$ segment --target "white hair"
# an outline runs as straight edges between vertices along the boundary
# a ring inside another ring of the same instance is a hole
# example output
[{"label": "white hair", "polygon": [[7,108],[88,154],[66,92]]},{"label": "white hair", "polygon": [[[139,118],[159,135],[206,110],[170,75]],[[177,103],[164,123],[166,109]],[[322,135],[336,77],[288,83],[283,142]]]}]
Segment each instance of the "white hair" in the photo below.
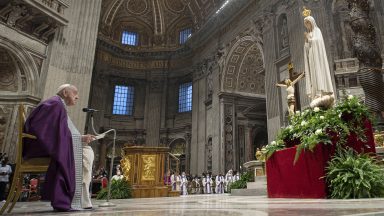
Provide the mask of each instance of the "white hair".
[{"label": "white hair", "polygon": [[75,89],[75,86],[74,86],[70,84],[64,84],[60,86],[59,86],[56,92],[57,95],[62,95],[63,91],[69,88],[71,89]]}]

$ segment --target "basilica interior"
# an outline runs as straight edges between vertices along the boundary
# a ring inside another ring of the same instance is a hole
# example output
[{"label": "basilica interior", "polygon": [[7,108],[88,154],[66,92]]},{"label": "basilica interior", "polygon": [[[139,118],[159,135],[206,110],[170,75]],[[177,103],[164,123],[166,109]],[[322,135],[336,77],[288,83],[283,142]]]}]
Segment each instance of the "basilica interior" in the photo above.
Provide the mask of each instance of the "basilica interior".
[{"label": "basilica interior", "polygon": [[[302,13],[303,6],[310,8],[323,35],[333,82],[339,96],[342,92],[365,97],[358,75],[359,63],[352,42],[353,33],[349,19],[350,8],[346,0],[136,0],[0,0],[0,140],[1,152],[6,153],[12,163],[15,159],[18,128],[17,115],[17,105],[24,104],[30,112],[41,101],[54,95],[58,86],[65,83],[74,84],[78,89],[80,98],[77,105],[69,109],[69,114],[79,130],[84,133],[100,133],[113,129],[117,131],[115,158],[112,146],[114,136],[108,136],[91,144],[95,154],[95,168],[107,167],[113,157],[117,163],[121,159],[122,147],[129,146],[168,147],[180,163],[180,170],[195,175],[205,172],[226,173],[229,169],[240,170],[245,162],[253,160],[257,149],[273,141],[281,128],[287,124],[288,108],[286,101],[287,94],[284,88],[280,88],[275,85],[289,76],[288,64],[292,63],[294,72],[304,72],[304,27]],[[376,40],[380,53],[384,58],[384,2],[380,0],[369,0],[370,19],[376,32]],[[309,100],[304,92],[306,82],[302,80],[296,84],[296,110],[301,110],[309,106]],[[98,110],[92,114],[81,111],[86,107]]]}]

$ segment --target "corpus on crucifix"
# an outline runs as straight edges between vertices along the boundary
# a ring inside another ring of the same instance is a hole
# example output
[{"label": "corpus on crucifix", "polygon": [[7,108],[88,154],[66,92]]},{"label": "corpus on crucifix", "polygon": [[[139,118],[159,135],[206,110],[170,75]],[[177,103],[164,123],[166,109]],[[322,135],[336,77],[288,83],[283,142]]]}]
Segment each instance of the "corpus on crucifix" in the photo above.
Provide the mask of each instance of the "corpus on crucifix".
[{"label": "corpus on crucifix", "polygon": [[294,73],[292,63],[289,63],[288,66],[289,74],[289,78],[286,79],[276,84],[276,86],[281,87],[286,87],[287,95],[287,101],[288,105],[289,115],[293,115],[295,111],[295,105],[296,101],[295,96],[295,85],[303,76],[304,78],[304,72],[297,74]]}]

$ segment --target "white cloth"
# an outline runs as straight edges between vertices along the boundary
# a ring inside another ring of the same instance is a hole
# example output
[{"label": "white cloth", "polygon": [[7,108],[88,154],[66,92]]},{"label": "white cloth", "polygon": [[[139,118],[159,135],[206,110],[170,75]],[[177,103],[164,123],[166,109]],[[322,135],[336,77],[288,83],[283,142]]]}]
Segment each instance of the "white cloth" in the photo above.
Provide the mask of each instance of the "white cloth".
[{"label": "white cloth", "polygon": [[215,189],[217,194],[224,193],[224,177],[220,175],[221,176],[216,176],[216,189]]},{"label": "white cloth", "polygon": [[239,180],[240,179],[240,175],[238,174],[236,174],[233,178],[233,182],[235,182]]},{"label": "white cloth", "polygon": [[187,176],[183,176],[182,174],[181,179],[181,194],[184,195],[188,195],[187,187],[188,185],[188,181],[186,177]]},{"label": "white cloth", "polygon": [[83,149],[83,174],[82,193],[82,207],[85,208],[91,208],[92,206],[90,191],[90,184],[92,180],[92,169],[94,158],[94,154],[93,149],[89,146],[84,144]]},{"label": "white cloth", "polygon": [[181,177],[182,176],[178,175],[176,177],[176,191],[181,191]]},{"label": "white cloth", "polygon": [[227,191],[227,193],[230,189],[230,185],[231,185],[233,181],[233,177],[232,172],[228,171],[228,172],[225,177],[225,191]]},{"label": "white cloth", "polygon": [[172,191],[176,191],[176,175],[172,174],[171,177],[171,181]]},{"label": "white cloth", "polygon": [[304,50],[305,71],[306,85],[306,94],[313,99],[314,99],[316,95],[321,97],[322,93],[334,93],[330,71],[327,57],[323,37],[321,31],[317,26],[313,16],[309,16],[304,19],[310,22],[313,26],[313,30],[308,33],[308,42],[305,43]]},{"label": "white cloth", "polygon": [[211,192],[212,180],[210,176],[208,174],[207,176],[203,178],[203,182],[204,192],[206,194],[210,194]]},{"label": "white cloth", "polygon": [[80,133],[74,125],[68,115],[68,126],[72,135],[73,150],[74,154],[75,168],[75,192],[71,205],[72,209],[77,210],[81,210],[82,206],[81,202],[82,198],[83,174],[83,164],[82,166],[83,160],[81,136],[81,134]]}]

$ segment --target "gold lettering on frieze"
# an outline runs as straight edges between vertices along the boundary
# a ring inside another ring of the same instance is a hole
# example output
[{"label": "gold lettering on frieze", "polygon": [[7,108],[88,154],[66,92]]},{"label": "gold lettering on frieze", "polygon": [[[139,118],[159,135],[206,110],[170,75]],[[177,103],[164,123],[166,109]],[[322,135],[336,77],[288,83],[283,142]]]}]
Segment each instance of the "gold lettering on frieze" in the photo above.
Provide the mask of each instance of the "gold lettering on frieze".
[{"label": "gold lettering on frieze", "polygon": [[100,52],[100,56],[99,59],[103,62],[117,67],[133,69],[159,69],[164,68],[167,64],[168,63],[164,60],[146,61],[136,61],[117,58],[112,57],[109,53],[104,52]]},{"label": "gold lettering on frieze", "polygon": [[141,179],[144,181],[153,181],[155,180],[155,176],[156,164],[155,165],[156,159],[156,155],[142,155],[142,166]]}]

